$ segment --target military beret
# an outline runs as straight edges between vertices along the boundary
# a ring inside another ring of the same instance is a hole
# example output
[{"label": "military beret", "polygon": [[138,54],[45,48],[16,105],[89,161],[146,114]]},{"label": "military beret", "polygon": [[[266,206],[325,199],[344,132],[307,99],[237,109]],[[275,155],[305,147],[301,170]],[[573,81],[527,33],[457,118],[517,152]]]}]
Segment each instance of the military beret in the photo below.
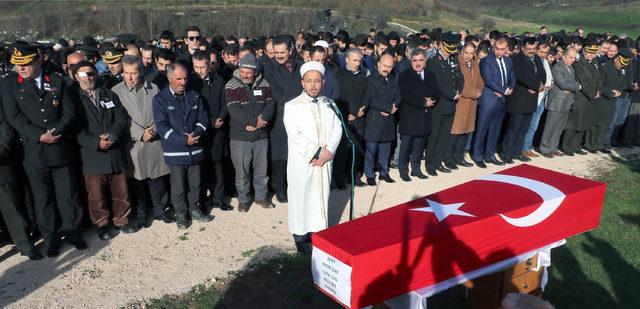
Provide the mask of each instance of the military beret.
[{"label": "military beret", "polygon": [[623,48],[625,49],[621,49],[618,53],[619,60],[620,62],[623,66],[627,66],[629,64],[630,60],[633,56],[633,54],[629,48]]},{"label": "military beret", "polygon": [[106,44],[100,49],[100,53],[105,63],[108,64],[116,63],[120,61],[124,55],[124,53],[125,49]]},{"label": "military beret", "polygon": [[17,40],[19,41],[15,41],[11,48],[11,53],[12,51],[10,62],[15,65],[27,65],[38,59],[39,59],[38,50],[37,46],[25,41]]}]

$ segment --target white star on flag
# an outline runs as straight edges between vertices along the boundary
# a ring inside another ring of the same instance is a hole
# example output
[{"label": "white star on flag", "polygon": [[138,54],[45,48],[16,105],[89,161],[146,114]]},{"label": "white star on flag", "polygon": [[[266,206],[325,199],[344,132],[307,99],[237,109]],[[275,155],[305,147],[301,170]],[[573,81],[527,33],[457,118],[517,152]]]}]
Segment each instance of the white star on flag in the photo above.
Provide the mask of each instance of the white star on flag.
[{"label": "white star on flag", "polygon": [[429,207],[415,208],[411,210],[426,212],[430,212],[434,213],[439,221],[440,222],[442,221],[450,215],[458,215],[463,216],[476,217],[473,215],[458,209],[465,204],[464,202],[460,203],[444,204],[434,201],[426,199],[428,206]]}]

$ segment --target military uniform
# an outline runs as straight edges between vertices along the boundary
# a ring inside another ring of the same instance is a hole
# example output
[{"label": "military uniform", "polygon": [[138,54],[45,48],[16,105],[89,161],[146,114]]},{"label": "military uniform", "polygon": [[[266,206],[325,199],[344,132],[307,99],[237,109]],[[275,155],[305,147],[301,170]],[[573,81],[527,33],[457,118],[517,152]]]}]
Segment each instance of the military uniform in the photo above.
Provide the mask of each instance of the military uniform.
[{"label": "military uniform", "polygon": [[[48,255],[53,256],[58,254],[59,239],[56,230],[56,208],[60,214],[61,223],[60,230],[66,236],[68,241],[80,248],[87,246],[79,239],[78,230],[82,215],[81,199],[78,190],[78,175],[74,165],[74,145],[70,137],[75,113],[74,104],[67,95],[67,90],[61,75],[42,71],[39,77],[28,80],[15,73],[11,73],[2,83],[2,99],[9,122],[20,134],[24,148],[24,165],[33,194],[36,222],[48,249]],[[29,46],[14,47],[12,62],[17,61],[16,65],[29,65],[22,61],[22,54],[30,52]],[[40,142],[40,137],[48,131],[61,138],[52,144]]]},{"label": "military uniform", "polygon": [[[101,48],[101,55],[103,60],[105,64],[114,65],[120,63],[124,54],[124,48],[115,47],[110,45],[107,45]],[[98,84],[104,88],[109,90],[119,83],[123,81],[123,76],[122,72],[117,75],[113,75],[110,69],[107,73],[101,75],[101,78]]]},{"label": "military uniform", "polygon": [[[574,104],[569,116],[564,132],[562,143],[562,149],[568,152],[581,152],[581,145],[587,130],[593,126],[594,119],[597,115],[596,104],[598,104],[596,97],[602,86],[602,79],[599,65],[595,58],[589,62],[583,57],[573,65],[576,79],[580,84],[582,88],[576,94]],[[587,142],[584,146],[588,149],[591,149],[591,144]],[[595,51],[597,51],[597,44],[595,44]],[[584,46],[586,51],[589,46]]]},{"label": "military uniform", "polygon": [[[431,122],[431,132],[428,141],[427,149],[428,171],[430,175],[434,176],[436,170],[447,172],[448,170],[441,165],[446,155],[453,155],[446,151],[450,148],[453,137],[451,131],[458,98],[463,89],[464,83],[464,79],[457,58],[452,56],[446,57],[440,52],[427,61],[426,68],[427,73],[435,77],[439,95],[435,105],[430,112],[432,113]],[[455,35],[443,34],[443,48],[447,48],[444,43],[456,44],[455,50],[453,49],[447,50],[450,53],[457,51],[457,45],[459,41],[459,35]]]}]

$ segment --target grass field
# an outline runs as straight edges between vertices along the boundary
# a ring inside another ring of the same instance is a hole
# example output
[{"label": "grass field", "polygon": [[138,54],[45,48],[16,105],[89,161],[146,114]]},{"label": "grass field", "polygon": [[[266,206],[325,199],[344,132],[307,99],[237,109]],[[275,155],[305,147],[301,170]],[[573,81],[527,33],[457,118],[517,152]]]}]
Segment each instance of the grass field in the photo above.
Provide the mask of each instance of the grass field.
[{"label": "grass field", "polygon": [[[553,251],[548,285],[543,297],[559,308],[633,308],[640,304],[640,225],[640,157],[618,159],[613,168],[598,171],[595,179],[608,183],[607,193],[599,229],[568,239],[567,244]],[[126,308],[221,308],[341,308],[312,286],[309,256],[283,254],[267,261],[255,261],[246,269],[223,278],[196,286],[188,293],[177,295],[166,295],[160,298],[129,304]],[[457,287],[429,299],[429,308],[467,308],[462,287]],[[251,253],[266,249],[262,246]]]}]

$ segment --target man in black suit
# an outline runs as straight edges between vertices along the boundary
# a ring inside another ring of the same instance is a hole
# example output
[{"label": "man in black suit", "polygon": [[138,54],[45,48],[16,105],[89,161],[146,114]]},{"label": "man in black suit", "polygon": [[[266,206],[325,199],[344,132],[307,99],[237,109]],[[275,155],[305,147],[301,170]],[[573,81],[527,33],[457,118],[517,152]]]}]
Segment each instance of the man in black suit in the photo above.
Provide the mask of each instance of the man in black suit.
[{"label": "man in black suit", "polygon": [[[70,137],[73,123],[76,114],[74,102],[70,99],[62,75],[45,72],[41,69],[37,48],[25,41],[16,41],[11,49],[11,63],[15,65],[17,73],[10,73],[3,83],[2,98],[9,123],[19,132],[24,148],[24,166],[33,193],[36,222],[43,237],[48,256],[53,257],[59,255],[60,236],[65,236],[65,240],[80,250],[88,247],[79,235],[79,227],[82,217],[81,199],[78,189],[78,175],[73,165],[74,155],[73,143]],[[56,228],[56,212],[60,214],[60,232]]]},{"label": "man in black suit", "polygon": [[158,87],[160,91],[165,88],[168,84],[168,82],[166,70],[166,66],[174,62],[176,56],[172,51],[168,49],[159,48],[154,51],[154,61],[155,69],[145,77],[147,81],[154,83]]},{"label": "man in black suit", "polygon": [[97,70],[89,61],[81,61],[72,68],[78,85],[72,88],[69,92],[76,104],[78,111],[75,134],[80,147],[83,170],[88,196],[89,215],[92,223],[98,228],[98,232],[100,240],[108,240],[114,237],[110,222],[124,233],[134,233],[140,228],[136,225],[128,224],[131,210],[123,159],[126,134],[129,130],[130,123],[125,109],[116,94],[103,86],[96,87],[96,78]]},{"label": "man in black suit", "polygon": [[502,161],[508,164],[514,163],[514,159],[524,162],[529,162],[531,159],[522,155],[522,150],[526,133],[531,123],[533,115],[537,108],[537,103],[538,93],[544,91],[544,85],[546,81],[546,73],[542,61],[536,54],[537,41],[532,36],[523,42],[522,52],[512,57],[516,79],[516,84],[512,95],[507,97],[506,102],[506,108],[509,118],[503,141],[501,157]]},{"label": "man in black suit", "polygon": [[[206,158],[203,163],[203,173],[209,176],[203,177],[202,182],[204,187],[202,191],[203,200],[211,201],[211,207],[217,207],[224,211],[233,210],[233,207],[226,202],[224,194],[225,190],[223,161],[229,154],[225,122],[228,114],[224,98],[224,89],[225,85],[223,80],[218,74],[210,72],[211,61],[209,53],[204,51],[195,51],[192,56],[193,72],[190,83],[193,90],[201,94],[203,101],[203,106],[207,111],[210,122],[207,131],[203,137],[203,144],[205,148]],[[207,189],[211,196],[207,197]]]},{"label": "man in black suit", "polygon": [[400,74],[398,80],[398,84],[401,95],[401,102],[399,108],[399,119],[400,145],[398,164],[401,179],[406,182],[410,181],[408,164],[411,160],[411,175],[420,179],[425,179],[428,177],[422,173],[420,169],[420,164],[426,141],[426,137],[430,130],[429,109],[434,106],[435,98],[437,95],[437,86],[434,77],[425,71],[425,67],[426,59],[423,50],[416,48],[411,53],[411,70],[407,70]]}]

